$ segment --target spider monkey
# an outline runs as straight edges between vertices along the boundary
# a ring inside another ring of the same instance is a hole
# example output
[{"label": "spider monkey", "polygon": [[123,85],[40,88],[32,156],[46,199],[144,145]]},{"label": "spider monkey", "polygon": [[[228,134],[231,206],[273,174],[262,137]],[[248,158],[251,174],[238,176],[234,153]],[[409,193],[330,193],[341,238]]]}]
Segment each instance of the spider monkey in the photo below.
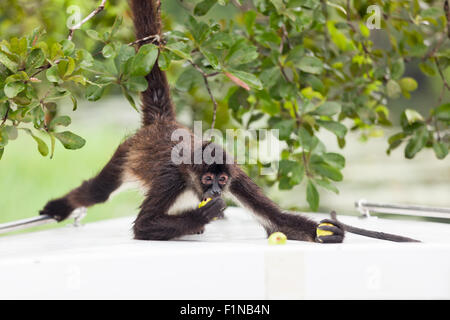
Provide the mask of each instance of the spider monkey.
[{"label": "spider monkey", "polygon": [[[254,214],[269,235],[277,231],[283,232],[288,239],[314,242],[339,243],[344,240],[344,229],[339,222],[328,219],[321,221],[333,224],[328,226],[320,226],[321,229],[331,231],[331,235],[316,237],[318,223],[298,214],[283,212],[275,203],[265,196],[261,189],[234,163],[216,161],[212,163],[190,164],[175,164],[171,159],[171,153],[177,142],[171,139],[172,131],[179,129],[189,130],[176,121],[174,107],[171,100],[168,82],[165,74],[156,63],[147,77],[148,89],[141,94],[142,106],[142,126],[135,135],[129,138],[118,147],[111,159],[97,176],[84,182],[78,187],[62,197],[48,202],[40,212],[61,221],[68,217],[73,210],[79,207],[87,207],[107,201],[110,194],[126,182],[137,181],[145,191],[145,199],[140,207],[140,211],[133,225],[134,239],[149,240],[169,240],[189,234],[201,233],[205,225],[223,214],[225,203],[221,196],[227,196]],[[160,7],[160,0],[130,0],[137,40],[153,35],[160,35],[161,30]],[[199,147],[203,151],[210,145],[209,141],[204,141],[194,147],[194,153]],[[198,203],[206,198],[213,198],[199,209]],[[194,143],[194,135],[190,133],[191,139]],[[221,149],[224,159],[227,154]]]}]

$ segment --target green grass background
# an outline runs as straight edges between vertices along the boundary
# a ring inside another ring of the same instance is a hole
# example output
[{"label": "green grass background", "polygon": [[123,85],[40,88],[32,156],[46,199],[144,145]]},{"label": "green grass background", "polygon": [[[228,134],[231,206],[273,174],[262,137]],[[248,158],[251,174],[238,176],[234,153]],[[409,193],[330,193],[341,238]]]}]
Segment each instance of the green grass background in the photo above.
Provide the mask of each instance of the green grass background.
[{"label": "green grass background", "polygon": [[[96,126],[86,125],[74,125],[69,128],[87,140],[86,144],[82,149],[74,151],[65,149],[57,142],[53,159],[43,157],[38,153],[35,141],[21,131],[17,140],[11,142],[7,147],[0,163],[0,223],[36,216],[49,199],[59,197],[76,187],[85,179],[90,178],[100,171],[112,155],[115,149],[125,137],[125,130],[113,124],[99,121],[100,125]],[[88,222],[117,217],[136,214],[142,197],[137,191],[130,190],[117,195],[105,203],[89,208],[88,214],[84,221]],[[38,229],[47,228],[52,226],[38,227]]]}]

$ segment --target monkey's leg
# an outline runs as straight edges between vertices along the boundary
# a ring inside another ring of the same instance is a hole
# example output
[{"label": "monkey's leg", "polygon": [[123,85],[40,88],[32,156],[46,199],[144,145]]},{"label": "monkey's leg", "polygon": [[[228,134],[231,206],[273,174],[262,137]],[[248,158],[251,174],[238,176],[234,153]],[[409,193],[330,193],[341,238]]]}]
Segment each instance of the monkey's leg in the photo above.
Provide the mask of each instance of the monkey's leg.
[{"label": "monkey's leg", "polygon": [[51,216],[57,220],[61,221],[67,218],[74,209],[81,207],[88,207],[98,203],[105,202],[113,191],[117,189],[122,183],[122,174],[125,162],[126,154],[127,149],[125,145],[121,145],[116,151],[111,159],[98,175],[91,179],[84,181],[81,185],[62,197],[48,202],[40,212],[41,215],[47,215]]},{"label": "monkey's leg", "polygon": [[342,242],[344,235],[343,230],[337,225],[329,226],[326,230],[333,232],[333,234],[327,236],[323,236],[318,239],[316,237],[316,230],[319,224],[301,215],[283,212],[276,204],[266,197],[260,188],[239,168],[235,166],[237,173],[232,181],[229,189],[235,200],[243,206],[255,214],[257,218],[264,227],[268,235],[274,232],[278,231],[286,234],[287,238],[291,240],[313,241],[324,242]]},{"label": "monkey's leg", "polygon": [[190,234],[201,233],[205,225],[221,214],[225,207],[225,202],[220,198],[216,198],[210,201],[204,206],[200,208],[188,210],[176,215],[168,215],[167,213],[171,204],[175,202],[176,196],[183,190],[176,190],[176,192],[166,193],[160,191],[165,188],[158,188],[158,191],[152,191],[143,203],[141,207],[141,211],[134,223],[133,227],[135,239],[144,240],[167,240]]}]

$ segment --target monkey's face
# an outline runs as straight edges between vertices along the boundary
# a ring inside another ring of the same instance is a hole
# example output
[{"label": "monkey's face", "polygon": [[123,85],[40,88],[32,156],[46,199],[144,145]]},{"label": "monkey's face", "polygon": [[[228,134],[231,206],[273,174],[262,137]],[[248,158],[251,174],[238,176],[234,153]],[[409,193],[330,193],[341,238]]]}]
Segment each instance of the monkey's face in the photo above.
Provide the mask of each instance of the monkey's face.
[{"label": "monkey's face", "polygon": [[203,200],[210,198],[220,197],[224,188],[227,185],[229,178],[228,174],[224,173],[217,173],[207,172],[201,176],[201,183],[203,190]]}]

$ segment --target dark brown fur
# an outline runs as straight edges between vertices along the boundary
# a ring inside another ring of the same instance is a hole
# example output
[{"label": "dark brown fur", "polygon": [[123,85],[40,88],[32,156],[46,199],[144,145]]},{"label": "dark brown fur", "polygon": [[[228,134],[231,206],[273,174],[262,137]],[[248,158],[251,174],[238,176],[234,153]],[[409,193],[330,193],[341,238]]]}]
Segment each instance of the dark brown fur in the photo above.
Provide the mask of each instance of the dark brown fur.
[{"label": "dark brown fur", "polygon": [[[65,219],[77,207],[87,207],[107,200],[112,192],[125,182],[131,180],[139,181],[146,191],[146,196],[133,228],[136,239],[155,240],[167,240],[189,234],[202,232],[204,226],[216,217],[220,217],[225,207],[225,203],[220,197],[216,197],[201,208],[187,208],[175,215],[167,214],[180,195],[189,189],[197,202],[205,196],[206,188],[200,181],[204,173],[226,174],[228,178],[226,185],[222,186],[224,195],[228,195],[256,215],[268,234],[277,231],[285,233],[290,240],[315,241],[317,223],[298,214],[285,213],[263,193],[261,189],[235,164],[187,164],[175,165],[171,160],[172,148],[179,143],[171,140],[172,131],[185,127],[176,122],[168,85],[165,75],[156,64],[148,76],[149,86],[142,96],[143,127],[133,136],[120,145],[113,157],[100,173],[63,197],[49,202],[41,212],[61,220]],[[131,7],[133,12],[137,39],[160,33],[159,1],[151,0],[131,0]],[[343,232],[338,225],[333,229],[335,236],[325,237],[320,242],[342,242]],[[203,142],[195,147],[203,149],[209,142]],[[191,133],[192,144],[195,139]]]}]

